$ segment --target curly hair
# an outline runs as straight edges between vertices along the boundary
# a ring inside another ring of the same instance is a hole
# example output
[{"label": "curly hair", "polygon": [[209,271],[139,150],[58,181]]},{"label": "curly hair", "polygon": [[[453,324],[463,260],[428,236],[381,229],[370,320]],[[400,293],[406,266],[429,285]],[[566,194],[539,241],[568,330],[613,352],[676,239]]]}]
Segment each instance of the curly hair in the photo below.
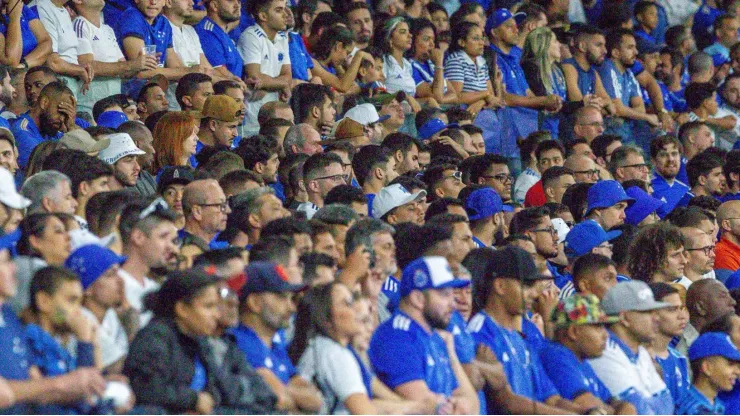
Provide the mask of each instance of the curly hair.
[{"label": "curly hair", "polygon": [[651,284],[654,275],[666,261],[668,251],[676,249],[684,245],[684,239],[678,227],[667,223],[657,223],[648,226],[639,231],[632,241],[629,251],[629,263],[628,268],[632,279],[640,280]]}]

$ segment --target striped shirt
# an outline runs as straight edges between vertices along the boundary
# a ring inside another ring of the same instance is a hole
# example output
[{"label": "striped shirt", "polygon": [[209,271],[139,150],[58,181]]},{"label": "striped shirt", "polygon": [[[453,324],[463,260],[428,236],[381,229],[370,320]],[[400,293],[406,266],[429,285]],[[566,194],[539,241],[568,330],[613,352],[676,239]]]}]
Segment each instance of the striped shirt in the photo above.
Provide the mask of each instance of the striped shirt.
[{"label": "striped shirt", "polygon": [[449,54],[445,62],[444,76],[448,81],[463,82],[462,92],[477,92],[486,90],[489,79],[489,69],[483,57],[481,56],[476,57],[474,61],[468,54],[461,50]]}]

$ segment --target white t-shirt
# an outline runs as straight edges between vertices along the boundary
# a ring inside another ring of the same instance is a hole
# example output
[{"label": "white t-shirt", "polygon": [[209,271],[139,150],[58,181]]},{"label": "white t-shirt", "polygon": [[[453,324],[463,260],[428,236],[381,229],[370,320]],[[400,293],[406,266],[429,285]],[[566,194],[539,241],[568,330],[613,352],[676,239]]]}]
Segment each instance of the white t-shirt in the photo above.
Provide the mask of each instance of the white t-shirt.
[{"label": "white t-shirt", "polygon": [[[279,76],[284,65],[290,65],[289,46],[288,36],[286,32],[279,32],[271,42],[260,26],[255,24],[246,29],[240,37],[237,47],[245,66],[251,64],[260,64],[260,72],[274,78]],[[258,110],[265,103],[279,100],[279,94],[275,92],[268,92],[261,100],[248,102],[245,127],[249,131],[258,131],[260,127],[257,121]]]},{"label": "white t-shirt", "polygon": [[[101,62],[112,63],[123,61],[125,58],[117,41],[116,35],[111,27],[105,24],[97,27],[81,15],[74,20],[73,25],[78,41],[78,55],[83,55],[92,53],[95,61]],[[78,95],[78,108],[82,111],[86,111],[92,114],[93,105],[101,99],[121,93],[121,78],[96,76],[91,83],[87,93]]]},{"label": "white t-shirt", "polygon": [[101,323],[97,323],[97,319],[87,308],[82,308],[82,312],[98,324],[98,338],[102,354],[103,366],[106,367],[118,361],[128,354],[129,344],[127,335],[116,313],[113,309],[109,309],[106,313]]},{"label": "white t-shirt", "polygon": [[153,315],[150,311],[142,313],[143,307],[143,299],[148,293],[153,292],[159,289],[159,284],[150,279],[145,276],[143,285],[135,278],[132,275],[121,268],[118,272],[119,276],[123,279],[125,288],[125,294],[128,302],[140,315],[140,328],[143,328],[151,319]]},{"label": "white t-shirt", "polygon": [[518,176],[514,185],[514,194],[513,196],[515,201],[523,204],[526,196],[527,191],[538,182],[541,178],[540,173],[530,168],[527,168]]},{"label": "white t-shirt", "polygon": [[37,10],[40,19],[44,27],[48,33],[52,41],[52,52],[58,53],[61,58],[69,63],[78,64],[78,39],[75,35],[70,15],[66,8],[62,7],[58,7],[49,0],[37,0]]},{"label": "white t-shirt", "polygon": [[384,63],[383,70],[385,77],[386,90],[390,93],[395,93],[402,90],[407,94],[414,97],[416,93],[416,82],[413,77],[413,70],[411,62],[404,57],[400,65],[392,55],[387,55],[383,57]]},{"label": "white t-shirt", "polygon": [[361,370],[354,356],[348,348],[325,336],[317,336],[309,342],[309,345],[301,357],[298,364],[298,372],[305,380],[316,380],[324,399],[320,414],[349,414],[349,410],[344,406],[344,401],[353,394],[361,393],[369,395],[363,382]]},{"label": "white t-shirt", "polygon": [[[168,20],[172,29],[173,46],[174,50],[179,56],[186,67],[189,67],[200,64],[200,59],[203,52],[199,37],[192,26],[183,24],[182,27],[178,27]],[[167,96],[170,111],[179,111],[180,107],[176,99],[176,94],[177,82],[170,82],[169,88],[167,92]]]}]

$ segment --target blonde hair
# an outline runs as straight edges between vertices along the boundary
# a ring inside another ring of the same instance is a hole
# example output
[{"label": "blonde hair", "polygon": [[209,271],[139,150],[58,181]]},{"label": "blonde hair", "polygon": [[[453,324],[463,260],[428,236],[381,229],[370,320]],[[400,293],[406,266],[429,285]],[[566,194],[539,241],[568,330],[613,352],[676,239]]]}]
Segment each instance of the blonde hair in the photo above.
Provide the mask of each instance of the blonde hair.
[{"label": "blonde hair", "polygon": [[525,41],[522,60],[530,60],[536,63],[539,70],[539,74],[544,86],[548,93],[553,93],[552,77],[553,67],[554,62],[549,53],[549,49],[553,39],[555,38],[554,32],[549,27],[541,27],[530,32]]}]

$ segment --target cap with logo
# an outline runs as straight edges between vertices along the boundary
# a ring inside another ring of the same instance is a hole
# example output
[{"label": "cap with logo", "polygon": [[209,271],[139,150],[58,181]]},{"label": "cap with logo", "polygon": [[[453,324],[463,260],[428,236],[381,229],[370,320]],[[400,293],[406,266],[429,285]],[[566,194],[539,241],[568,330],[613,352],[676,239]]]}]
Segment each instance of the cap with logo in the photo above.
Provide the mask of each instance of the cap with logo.
[{"label": "cap with logo", "polygon": [[128,121],[128,117],[125,113],[118,111],[105,111],[99,115],[96,121],[98,126],[105,127],[113,129],[117,129],[120,125]]},{"label": "cap with logo", "polygon": [[352,108],[345,113],[345,118],[348,118],[357,122],[364,126],[375,123],[384,121],[390,118],[390,115],[379,116],[377,110],[373,104],[367,103],[363,103]]},{"label": "cap with logo", "polygon": [[31,204],[30,200],[26,198],[17,191],[14,178],[12,174],[7,169],[0,167],[0,202],[8,207],[21,210],[26,208]]},{"label": "cap with logo", "polygon": [[171,185],[176,184],[186,185],[195,180],[193,172],[189,167],[177,166],[168,166],[170,167],[165,167],[159,176],[158,181],[158,193],[161,194]]},{"label": "cap with logo", "polygon": [[519,12],[513,15],[508,9],[504,8],[500,8],[491,13],[486,22],[485,29],[487,35],[491,30],[498,28],[502,24],[513,17],[518,25],[525,19],[527,15],[523,12]]},{"label": "cap with logo", "polygon": [[142,155],[147,153],[138,148],[131,137],[128,133],[115,133],[105,136],[111,141],[108,147],[100,151],[98,157],[108,164],[114,164],[121,159],[127,156],[134,155]]},{"label": "cap with logo", "polygon": [[460,288],[470,285],[470,280],[456,279],[452,273],[450,266],[446,258],[439,256],[429,256],[417,259],[408,264],[403,271],[399,289],[400,297],[405,297],[415,290],[423,291],[431,289]]},{"label": "cap with logo", "polygon": [[653,293],[649,286],[644,282],[636,280],[621,282],[609,289],[603,299],[601,304],[605,312],[609,315],[617,315],[621,312],[626,311],[633,311],[644,312],[668,308],[672,306],[668,303],[656,301]]},{"label": "cap with logo", "polygon": [[484,275],[488,278],[507,278],[519,280],[525,283],[531,283],[540,280],[550,280],[554,277],[541,274],[538,270],[531,255],[523,249],[515,246],[507,246],[502,249],[494,251],[490,254],[491,258]]},{"label": "cap with logo", "polygon": [[240,121],[243,116],[241,105],[231,97],[226,95],[211,95],[206,99],[201,112],[201,118],[210,118],[224,122],[231,122]]},{"label": "cap with logo", "polygon": [[250,262],[245,269],[246,281],[242,287],[236,290],[239,294],[240,300],[244,300],[249,293],[261,293],[268,292],[272,293],[297,292],[304,290],[308,287],[302,284],[291,284],[287,273],[283,267],[274,263],[265,261]]},{"label": "cap with logo", "polygon": [[436,118],[433,118],[429,120],[419,128],[418,133],[419,137],[423,140],[429,140],[433,136],[449,126],[440,119]]},{"label": "cap with logo", "polygon": [[625,210],[626,218],[625,222],[632,225],[636,226],[652,213],[656,211],[665,204],[664,202],[651,196],[639,187],[633,186],[626,190],[626,194],[633,198],[635,202]]},{"label": "cap with logo", "polygon": [[621,202],[627,202],[629,207],[635,200],[626,194],[621,184],[614,180],[603,180],[594,184],[589,188],[587,196],[587,207],[586,216],[594,209],[607,208],[615,205]]},{"label": "cap with logo", "polygon": [[339,122],[333,137],[337,140],[344,140],[364,136],[364,132],[363,125],[356,121],[350,118],[345,117],[344,119]]},{"label": "cap with logo", "polygon": [[79,277],[84,290],[88,288],[109,269],[115,265],[120,265],[124,263],[126,258],[118,255],[109,249],[96,244],[90,244],[78,248],[72,252],[65,262],[65,267],[76,273]]},{"label": "cap with logo", "polygon": [[425,190],[418,191],[412,194],[404,187],[400,184],[394,184],[385,187],[378,193],[374,199],[372,208],[373,216],[376,218],[381,218],[392,210],[408,203],[413,202],[426,197],[427,193]]},{"label": "cap with logo", "polygon": [[470,221],[485,219],[505,210],[502,200],[498,194],[493,188],[485,187],[471,192],[465,200],[464,206]]},{"label": "cap with logo", "polygon": [[618,230],[607,232],[594,220],[586,220],[577,224],[568,232],[564,245],[564,250],[567,257],[574,258],[582,256],[590,252],[604,242],[613,240],[621,235],[622,231]]},{"label": "cap with logo", "polygon": [[733,343],[729,335],[723,332],[708,332],[699,336],[690,347],[688,352],[689,358],[692,361],[714,356],[720,356],[735,362],[740,362],[740,351]]},{"label": "cap with logo", "polygon": [[63,135],[59,142],[64,146],[69,149],[82,151],[90,155],[97,156],[100,151],[106,148],[110,145],[110,139],[106,136],[100,137],[99,140],[94,139],[88,132],[82,129],[75,129]]},{"label": "cap with logo", "polygon": [[564,299],[561,299],[551,313],[551,319],[557,327],[567,327],[573,325],[589,325],[614,323],[618,321],[619,317],[610,317],[602,310],[599,300],[595,295],[591,294],[585,295],[575,294]]}]

